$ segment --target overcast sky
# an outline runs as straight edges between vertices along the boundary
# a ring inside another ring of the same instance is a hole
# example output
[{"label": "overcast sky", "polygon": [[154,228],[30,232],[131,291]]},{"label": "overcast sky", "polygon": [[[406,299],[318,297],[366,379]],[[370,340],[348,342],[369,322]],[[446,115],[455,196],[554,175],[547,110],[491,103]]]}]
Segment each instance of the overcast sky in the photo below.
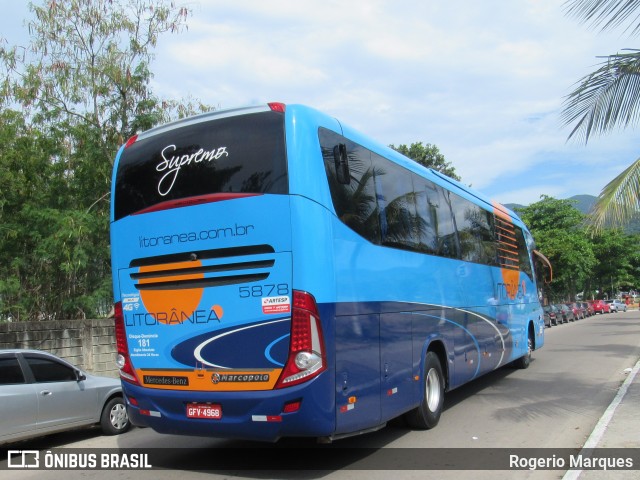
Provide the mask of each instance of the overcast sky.
[{"label": "overcast sky", "polygon": [[[598,195],[604,185],[640,156],[640,128],[592,139],[587,146],[574,140],[566,141],[571,128],[563,127],[560,116],[563,100],[580,78],[594,70],[602,57],[639,44],[638,38],[630,38],[619,31],[603,34],[564,15],[563,0],[269,0],[199,0],[184,2],[192,11],[187,32],[161,37],[154,66],[153,90],[158,96],[179,99],[189,95],[224,109],[273,101],[304,104],[318,108],[384,143],[397,145],[419,142],[436,144],[464,181],[502,203],[529,204],[544,194],[563,199],[578,194]],[[4,10],[0,22],[0,35],[17,44],[28,35],[23,23],[30,13],[22,1],[0,0]]]}]

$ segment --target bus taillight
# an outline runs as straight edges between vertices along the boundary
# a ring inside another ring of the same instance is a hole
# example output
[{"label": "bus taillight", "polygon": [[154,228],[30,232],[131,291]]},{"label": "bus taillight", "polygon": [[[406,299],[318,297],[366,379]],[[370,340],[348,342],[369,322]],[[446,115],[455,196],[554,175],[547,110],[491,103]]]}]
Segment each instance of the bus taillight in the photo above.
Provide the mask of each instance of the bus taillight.
[{"label": "bus taillight", "polygon": [[276,102],[270,102],[272,103],[268,103],[268,105],[272,111],[276,112],[285,113],[286,109],[286,105],[284,103]]},{"label": "bus taillight", "polygon": [[120,377],[124,380],[133,384],[139,385],[139,382],[131,364],[127,345],[123,311],[121,302],[117,302],[114,306],[115,318],[115,333],[117,352],[117,358],[116,362],[119,369]]},{"label": "bus taillight", "polygon": [[275,388],[281,388],[295,385],[310,380],[326,369],[326,356],[320,318],[315,300],[309,293],[298,291],[293,291],[293,303],[290,341],[288,359]]},{"label": "bus taillight", "polygon": [[130,147],[132,145],[137,141],[138,135],[135,135],[128,139],[128,140],[125,145],[125,149]]}]

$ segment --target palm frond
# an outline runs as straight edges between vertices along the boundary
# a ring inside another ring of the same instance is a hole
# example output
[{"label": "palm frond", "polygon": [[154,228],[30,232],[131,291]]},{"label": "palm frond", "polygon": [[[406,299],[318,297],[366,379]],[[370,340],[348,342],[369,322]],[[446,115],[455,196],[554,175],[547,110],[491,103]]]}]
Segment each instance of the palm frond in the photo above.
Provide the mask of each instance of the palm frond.
[{"label": "palm frond", "polygon": [[584,77],[577,83],[578,87],[565,98],[563,110],[561,115],[564,125],[576,123],[568,138],[576,136],[583,138],[586,144],[591,134],[606,133],[617,127],[626,127],[637,122],[640,116],[640,50],[628,50],[628,53],[621,53],[609,56],[596,71]]},{"label": "palm frond", "polygon": [[636,214],[640,211],[640,200],[639,196],[640,188],[640,158],[604,187],[587,219],[593,230],[600,231],[605,227],[623,226]]},{"label": "palm frond", "polygon": [[628,31],[632,36],[640,33],[640,0],[567,0],[563,6],[568,15],[581,19],[583,22],[588,23],[595,27],[599,27],[603,30],[613,29],[626,24],[625,31]]}]

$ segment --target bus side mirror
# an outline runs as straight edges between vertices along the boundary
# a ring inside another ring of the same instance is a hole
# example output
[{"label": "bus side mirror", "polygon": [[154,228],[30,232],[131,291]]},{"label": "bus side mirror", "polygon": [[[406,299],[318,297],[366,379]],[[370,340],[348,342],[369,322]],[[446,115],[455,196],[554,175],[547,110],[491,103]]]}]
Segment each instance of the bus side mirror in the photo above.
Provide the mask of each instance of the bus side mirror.
[{"label": "bus side mirror", "polygon": [[341,184],[346,185],[350,184],[350,175],[348,159],[346,145],[341,143],[335,146],[333,150],[337,181]]}]

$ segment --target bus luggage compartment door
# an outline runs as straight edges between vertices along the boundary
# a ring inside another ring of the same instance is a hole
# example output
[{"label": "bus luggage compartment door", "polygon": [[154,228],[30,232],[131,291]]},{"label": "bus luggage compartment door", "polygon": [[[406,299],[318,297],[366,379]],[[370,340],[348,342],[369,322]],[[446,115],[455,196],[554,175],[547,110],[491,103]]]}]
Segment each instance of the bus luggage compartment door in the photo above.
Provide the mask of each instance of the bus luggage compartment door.
[{"label": "bus luggage compartment door", "polygon": [[379,425],[381,419],[380,400],[380,355],[379,332],[380,324],[379,315],[336,316],[336,434],[355,432]]}]

